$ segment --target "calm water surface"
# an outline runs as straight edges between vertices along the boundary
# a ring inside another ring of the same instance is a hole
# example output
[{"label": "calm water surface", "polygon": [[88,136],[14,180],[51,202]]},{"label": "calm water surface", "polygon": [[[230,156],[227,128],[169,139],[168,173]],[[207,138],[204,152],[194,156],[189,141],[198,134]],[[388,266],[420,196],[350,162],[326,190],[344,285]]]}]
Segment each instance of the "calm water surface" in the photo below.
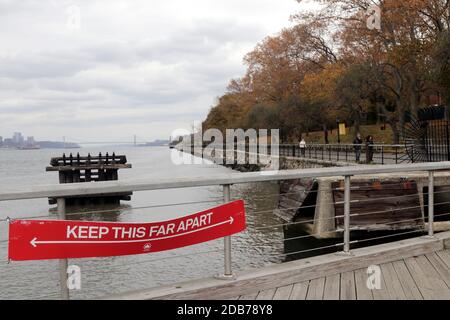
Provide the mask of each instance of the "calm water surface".
[{"label": "calm water surface", "polygon": [[[223,239],[167,252],[121,257],[89,259],[71,259],[68,263],[80,266],[82,273],[82,290],[71,292],[71,298],[82,299],[146,288],[214,275],[223,272]],[[282,262],[284,249],[283,244],[283,232],[281,228],[264,228],[281,223],[272,213],[278,202],[278,185],[271,182],[233,186],[232,197],[245,199],[247,209],[247,231],[233,237],[233,269],[242,270]],[[139,192],[135,192],[130,202],[124,202],[119,206],[70,209],[69,219],[95,221],[146,222],[166,220],[191,214],[219,204],[222,197],[222,187],[212,187],[192,188]],[[7,263],[7,249],[8,227],[6,222],[2,221],[0,227],[0,299],[48,299],[59,298],[58,261],[16,262]],[[210,164],[177,166],[171,163],[170,151],[167,147],[141,148],[130,147],[114,148],[85,148],[78,150],[82,155],[108,152],[126,155],[133,168],[119,170],[119,179],[123,181],[135,179],[206,176],[213,174],[232,172],[230,169]],[[58,173],[44,171],[52,156],[62,156],[63,150],[12,150],[0,149],[0,189],[12,188],[27,185],[32,186],[58,183]],[[47,199],[0,202],[0,221],[7,217],[16,218],[39,217],[43,219],[56,219],[55,206],[49,206]],[[99,210],[108,210],[103,213],[91,213]],[[192,203],[174,206],[170,204]]]}]

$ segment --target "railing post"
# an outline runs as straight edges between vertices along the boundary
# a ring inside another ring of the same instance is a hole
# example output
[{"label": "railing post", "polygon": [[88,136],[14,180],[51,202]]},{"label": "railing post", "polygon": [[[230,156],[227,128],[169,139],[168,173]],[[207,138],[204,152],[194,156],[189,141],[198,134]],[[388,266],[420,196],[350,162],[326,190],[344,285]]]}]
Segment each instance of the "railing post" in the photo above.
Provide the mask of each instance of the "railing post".
[{"label": "railing post", "polygon": [[395,163],[398,164],[398,148],[396,145],[395,150]]},{"label": "railing post", "polygon": [[384,165],[384,146],[381,147],[382,157],[382,165]]},{"label": "railing post", "polygon": [[434,220],[434,173],[433,171],[429,171],[429,176],[428,180],[429,184],[428,189],[428,235],[431,237],[435,236],[434,235],[434,230],[433,226]]},{"label": "railing post", "polygon": [[[232,267],[232,247],[231,236],[228,236],[224,238],[224,273],[223,277],[226,279],[230,279],[233,278]],[[231,198],[230,193],[230,185],[223,185],[223,193],[224,203],[229,203]]]},{"label": "railing post", "polygon": [[[66,259],[60,259],[59,262],[60,284],[61,292],[61,296],[62,300],[70,300],[69,289],[67,285],[68,276],[67,278],[68,260]],[[57,205],[58,217],[61,221],[66,219],[66,203],[65,198],[57,198]]]},{"label": "railing post", "polygon": [[351,177],[349,176],[345,176],[344,185],[344,253],[349,253],[350,251],[350,198],[350,186],[351,182],[350,181]]}]

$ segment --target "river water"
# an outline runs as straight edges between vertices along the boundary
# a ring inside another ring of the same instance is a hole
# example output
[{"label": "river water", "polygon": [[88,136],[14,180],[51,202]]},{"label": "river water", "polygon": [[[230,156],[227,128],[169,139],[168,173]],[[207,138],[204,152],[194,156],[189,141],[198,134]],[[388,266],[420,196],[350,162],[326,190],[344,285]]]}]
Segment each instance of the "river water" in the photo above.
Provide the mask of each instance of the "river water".
[{"label": "river water", "polygon": [[[110,294],[142,289],[193,279],[212,276],[223,272],[223,239],[213,241],[194,246],[166,252],[120,257],[88,259],[71,259],[68,264],[80,266],[82,275],[82,290],[71,291],[71,299],[88,299]],[[0,202],[0,299],[59,299],[59,280],[58,261],[12,262],[8,264],[7,255],[8,223],[3,220],[8,217],[15,218],[56,219],[55,206],[49,205],[47,199]],[[247,230],[233,237],[233,270],[244,270],[284,261],[283,228],[265,228],[280,224],[280,220],[272,213],[278,202],[278,185],[274,183],[257,183],[233,186],[232,197],[244,199],[247,207]],[[192,188],[139,192],[135,192],[131,200],[115,207],[101,207],[77,209],[70,209],[69,219],[77,219],[91,221],[145,222],[167,220],[205,210],[220,203],[222,196],[222,187],[212,187]],[[119,170],[119,181],[150,178],[205,177],[212,174],[232,172],[231,170],[214,164],[186,165],[174,165],[171,160],[171,151],[166,147],[92,147],[74,150],[82,155],[112,152],[125,155],[134,168]],[[31,186],[59,183],[57,173],[44,171],[51,157],[61,156],[64,150],[16,150],[0,149],[0,189],[12,188],[26,185]],[[103,213],[91,212],[105,209]],[[170,204],[185,204],[174,206]]]}]

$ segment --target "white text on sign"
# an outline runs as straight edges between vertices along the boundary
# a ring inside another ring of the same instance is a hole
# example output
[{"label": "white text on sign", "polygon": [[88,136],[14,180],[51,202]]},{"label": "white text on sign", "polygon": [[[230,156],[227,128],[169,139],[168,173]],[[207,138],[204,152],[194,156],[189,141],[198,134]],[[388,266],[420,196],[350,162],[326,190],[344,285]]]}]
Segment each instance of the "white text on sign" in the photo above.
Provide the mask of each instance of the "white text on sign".
[{"label": "white text on sign", "polygon": [[186,220],[182,220],[176,223],[163,224],[159,225],[153,225],[149,227],[122,227],[114,226],[110,227],[104,226],[67,226],[66,239],[103,239],[112,235],[114,239],[140,239],[167,236],[186,232],[211,225],[213,212],[194,217]]}]

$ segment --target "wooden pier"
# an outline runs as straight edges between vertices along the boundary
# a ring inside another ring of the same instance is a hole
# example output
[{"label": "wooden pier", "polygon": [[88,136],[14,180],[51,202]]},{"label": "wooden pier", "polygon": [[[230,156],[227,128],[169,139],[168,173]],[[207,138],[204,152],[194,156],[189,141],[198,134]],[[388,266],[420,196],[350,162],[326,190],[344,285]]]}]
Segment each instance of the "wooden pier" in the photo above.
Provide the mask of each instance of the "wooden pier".
[{"label": "wooden pier", "polygon": [[[68,156],[64,155],[60,157],[51,158],[50,165],[46,169],[46,171],[59,173],[59,180],[60,184],[75,183],[108,181],[114,181],[118,180],[118,171],[121,169],[127,169],[132,167],[130,163],[128,165],[126,156],[106,153],[104,156],[100,152],[97,157],[89,154],[86,156],[80,156],[79,152],[75,157],[72,153]],[[127,201],[131,200],[132,191],[125,193],[119,193],[86,197],[72,197],[66,198],[66,205],[72,205],[101,204],[119,204],[121,199]],[[49,197],[49,204],[56,204],[56,199]]]},{"label": "wooden pier", "polygon": [[[211,278],[195,280],[168,286],[105,297],[102,299],[200,299],[280,300],[358,300],[405,299],[432,300],[443,299],[450,300],[450,232],[443,232],[431,237],[421,237],[364,248],[352,250],[350,254],[337,253],[304,259],[238,273],[234,280]],[[366,284],[368,277],[367,268],[375,264],[381,268],[381,288],[370,290]]]}]

